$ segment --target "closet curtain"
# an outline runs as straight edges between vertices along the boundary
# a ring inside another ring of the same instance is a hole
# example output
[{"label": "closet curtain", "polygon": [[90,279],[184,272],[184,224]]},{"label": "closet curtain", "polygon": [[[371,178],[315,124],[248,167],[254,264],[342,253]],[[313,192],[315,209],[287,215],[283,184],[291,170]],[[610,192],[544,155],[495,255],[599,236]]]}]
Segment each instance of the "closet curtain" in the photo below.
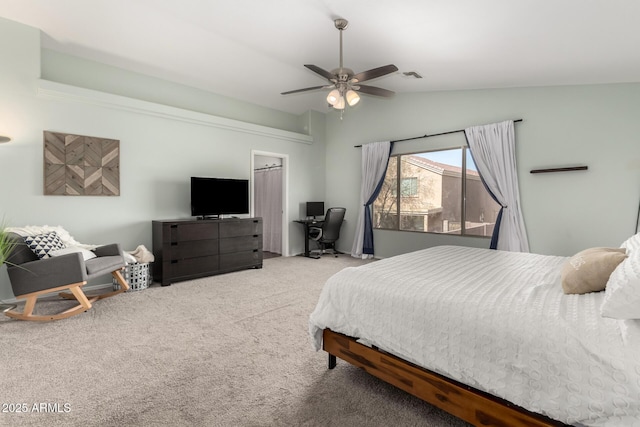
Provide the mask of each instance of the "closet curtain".
[{"label": "closet curtain", "polygon": [[359,258],[372,258],[374,253],[373,234],[373,229],[371,213],[371,207],[379,193],[385,177],[391,151],[392,145],[390,141],[366,144],[362,145],[362,159],[361,163],[362,175],[360,202],[359,206],[361,206],[356,227],[356,233],[352,249],[351,256]]},{"label": "closet curtain", "polygon": [[529,252],[529,245],[521,209],[517,174],[515,150],[515,134],[513,121],[503,121],[505,122],[465,128],[465,134],[471,154],[481,179],[495,201],[502,206],[498,215],[491,242],[491,249],[519,252]]},{"label": "closet curtain", "polygon": [[282,167],[276,168],[257,170],[254,171],[254,190],[255,216],[263,218],[263,251],[282,254]]}]

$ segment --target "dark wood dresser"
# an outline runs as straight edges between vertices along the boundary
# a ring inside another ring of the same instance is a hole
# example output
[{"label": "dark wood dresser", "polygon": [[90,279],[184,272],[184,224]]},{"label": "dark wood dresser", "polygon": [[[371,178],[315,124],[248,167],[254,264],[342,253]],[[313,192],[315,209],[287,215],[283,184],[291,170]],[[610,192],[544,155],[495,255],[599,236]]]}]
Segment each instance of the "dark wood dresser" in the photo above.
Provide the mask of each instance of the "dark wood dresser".
[{"label": "dark wood dresser", "polygon": [[164,286],[175,282],[251,268],[262,268],[263,259],[262,248],[262,218],[230,218],[228,219],[179,220],[160,220],[152,221],[152,241],[155,260],[153,264],[153,278]]}]

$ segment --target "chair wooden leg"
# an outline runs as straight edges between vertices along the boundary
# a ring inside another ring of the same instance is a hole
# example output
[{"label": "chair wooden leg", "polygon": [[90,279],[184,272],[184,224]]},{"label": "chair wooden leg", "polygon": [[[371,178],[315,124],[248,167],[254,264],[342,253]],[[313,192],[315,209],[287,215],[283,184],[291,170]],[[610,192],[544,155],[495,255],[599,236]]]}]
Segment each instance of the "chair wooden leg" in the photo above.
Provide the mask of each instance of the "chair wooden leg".
[{"label": "chair wooden leg", "polygon": [[112,274],[116,279],[120,285],[120,289],[122,292],[126,291],[130,289],[130,287],[128,283],[125,279],[121,272],[124,270],[119,270],[112,272]]},{"label": "chair wooden leg", "polygon": [[117,270],[112,273],[113,277],[115,278],[119,285],[119,289],[117,290],[100,294],[94,295],[97,299],[101,299],[113,296],[124,292],[131,288],[123,276],[121,270]]},{"label": "chair wooden leg", "polygon": [[[81,288],[87,282],[81,282],[18,296],[16,298],[26,300],[22,313],[14,309],[4,312],[9,317],[22,320],[39,321],[47,321],[63,319],[82,313],[92,308],[92,303],[99,299],[105,298],[119,294],[129,289],[129,285],[123,276],[121,270],[117,270],[111,273],[116,279],[120,286],[118,290],[107,292],[100,294],[87,296]],[[47,294],[58,291],[68,291],[66,292],[59,292],[59,296],[66,299],[76,300],[79,304],[58,314],[46,315],[34,315],[33,311],[38,297]]]},{"label": "chair wooden leg", "polygon": [[33,312],[38,295],[32,295],[26,298],[26,300],[25,305],[23,309],[23,314],[26,316],[31,316]]},{"label": "chair wooden leg", "polygon": [[[13,309],[4,313],[9,317],[21,320],[38,321],[48,321],[64,319],[84,312],[92,307],[91,303],[84,293],[81,288],[86,282],[80,282],[52,289],[49,289],[24,295],[17,296],[18,299],[26,299],[25,305],[22,312],[18,312]],[[78,305],[71,308],[60,313],[48,315],[34,315],[33,311],[38,297],[49,293],[64,289],[68,289],[79,303]]]},{"label": "chair wooden leg", "polygon": [[79,302],[81,306],[85,307],[87,310],[91,308],[92,304],[79,286],[75,286],[70,288],[70,290],[73,294],[78,302]]},{"label": "chair wooden leg", "polygon": [[[95,294],[91,294],[87,295],[88,299],[92,302],[101,299],[113,296],[124,292],[131,288],[123,276],[121,270],[117,270],[111,273],[115,278],[119,285],[119,289],[118,290]],[[60,297],[68,299],[76,299],[74,295],[68,292],[64,292],[59,294]]]}]

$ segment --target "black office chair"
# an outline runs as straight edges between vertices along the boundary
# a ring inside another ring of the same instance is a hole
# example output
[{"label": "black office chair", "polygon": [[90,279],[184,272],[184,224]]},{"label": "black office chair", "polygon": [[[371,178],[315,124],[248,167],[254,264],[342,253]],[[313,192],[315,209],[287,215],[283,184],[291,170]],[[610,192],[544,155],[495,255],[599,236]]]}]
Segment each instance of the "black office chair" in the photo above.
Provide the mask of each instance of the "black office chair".
[{"label": "black office chair", "polygon": [[327,210],[325,216],[323,223],[320,227],[309,227],[309,236],[311,240],[317,241],[320,247],[319,255],[323,255],[327,249],[332,249],[336,258],[339,253],[335,248],[335,242],[339,239],[340,229],[345,215],[346,209],[341,207],[332,207]]}]

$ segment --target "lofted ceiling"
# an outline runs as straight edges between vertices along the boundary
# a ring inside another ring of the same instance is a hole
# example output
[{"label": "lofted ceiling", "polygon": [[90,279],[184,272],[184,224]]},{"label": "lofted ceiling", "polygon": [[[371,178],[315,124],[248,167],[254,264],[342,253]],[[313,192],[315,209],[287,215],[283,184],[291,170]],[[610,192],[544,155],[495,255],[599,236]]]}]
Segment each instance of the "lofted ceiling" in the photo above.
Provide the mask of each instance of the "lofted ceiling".
[{"label": "lofted ceiling", "polygon": [[[0,16],[38,28],[42,31],[43,47],[187,85],[295,114],[310,110],[327,111],[326,90],[284,95],[280,92],[325,84],[325,80],[302,65],[313,64],[330,71],[339,64],[339,33],[332,22],[336,18],[347,18],[350,26],[343,32],[344,66],[358,72],[393,63],[400,70],[367,83],[401,93],[469,89],[630,82],[640,82],[640,32],[637,28],[640,4],[635,0],[243,0],[0,0]],[[422,75],[421,79],[403,74],[412,72]],[[369,95],[364,95],[360,105],[366,104]]]}]

